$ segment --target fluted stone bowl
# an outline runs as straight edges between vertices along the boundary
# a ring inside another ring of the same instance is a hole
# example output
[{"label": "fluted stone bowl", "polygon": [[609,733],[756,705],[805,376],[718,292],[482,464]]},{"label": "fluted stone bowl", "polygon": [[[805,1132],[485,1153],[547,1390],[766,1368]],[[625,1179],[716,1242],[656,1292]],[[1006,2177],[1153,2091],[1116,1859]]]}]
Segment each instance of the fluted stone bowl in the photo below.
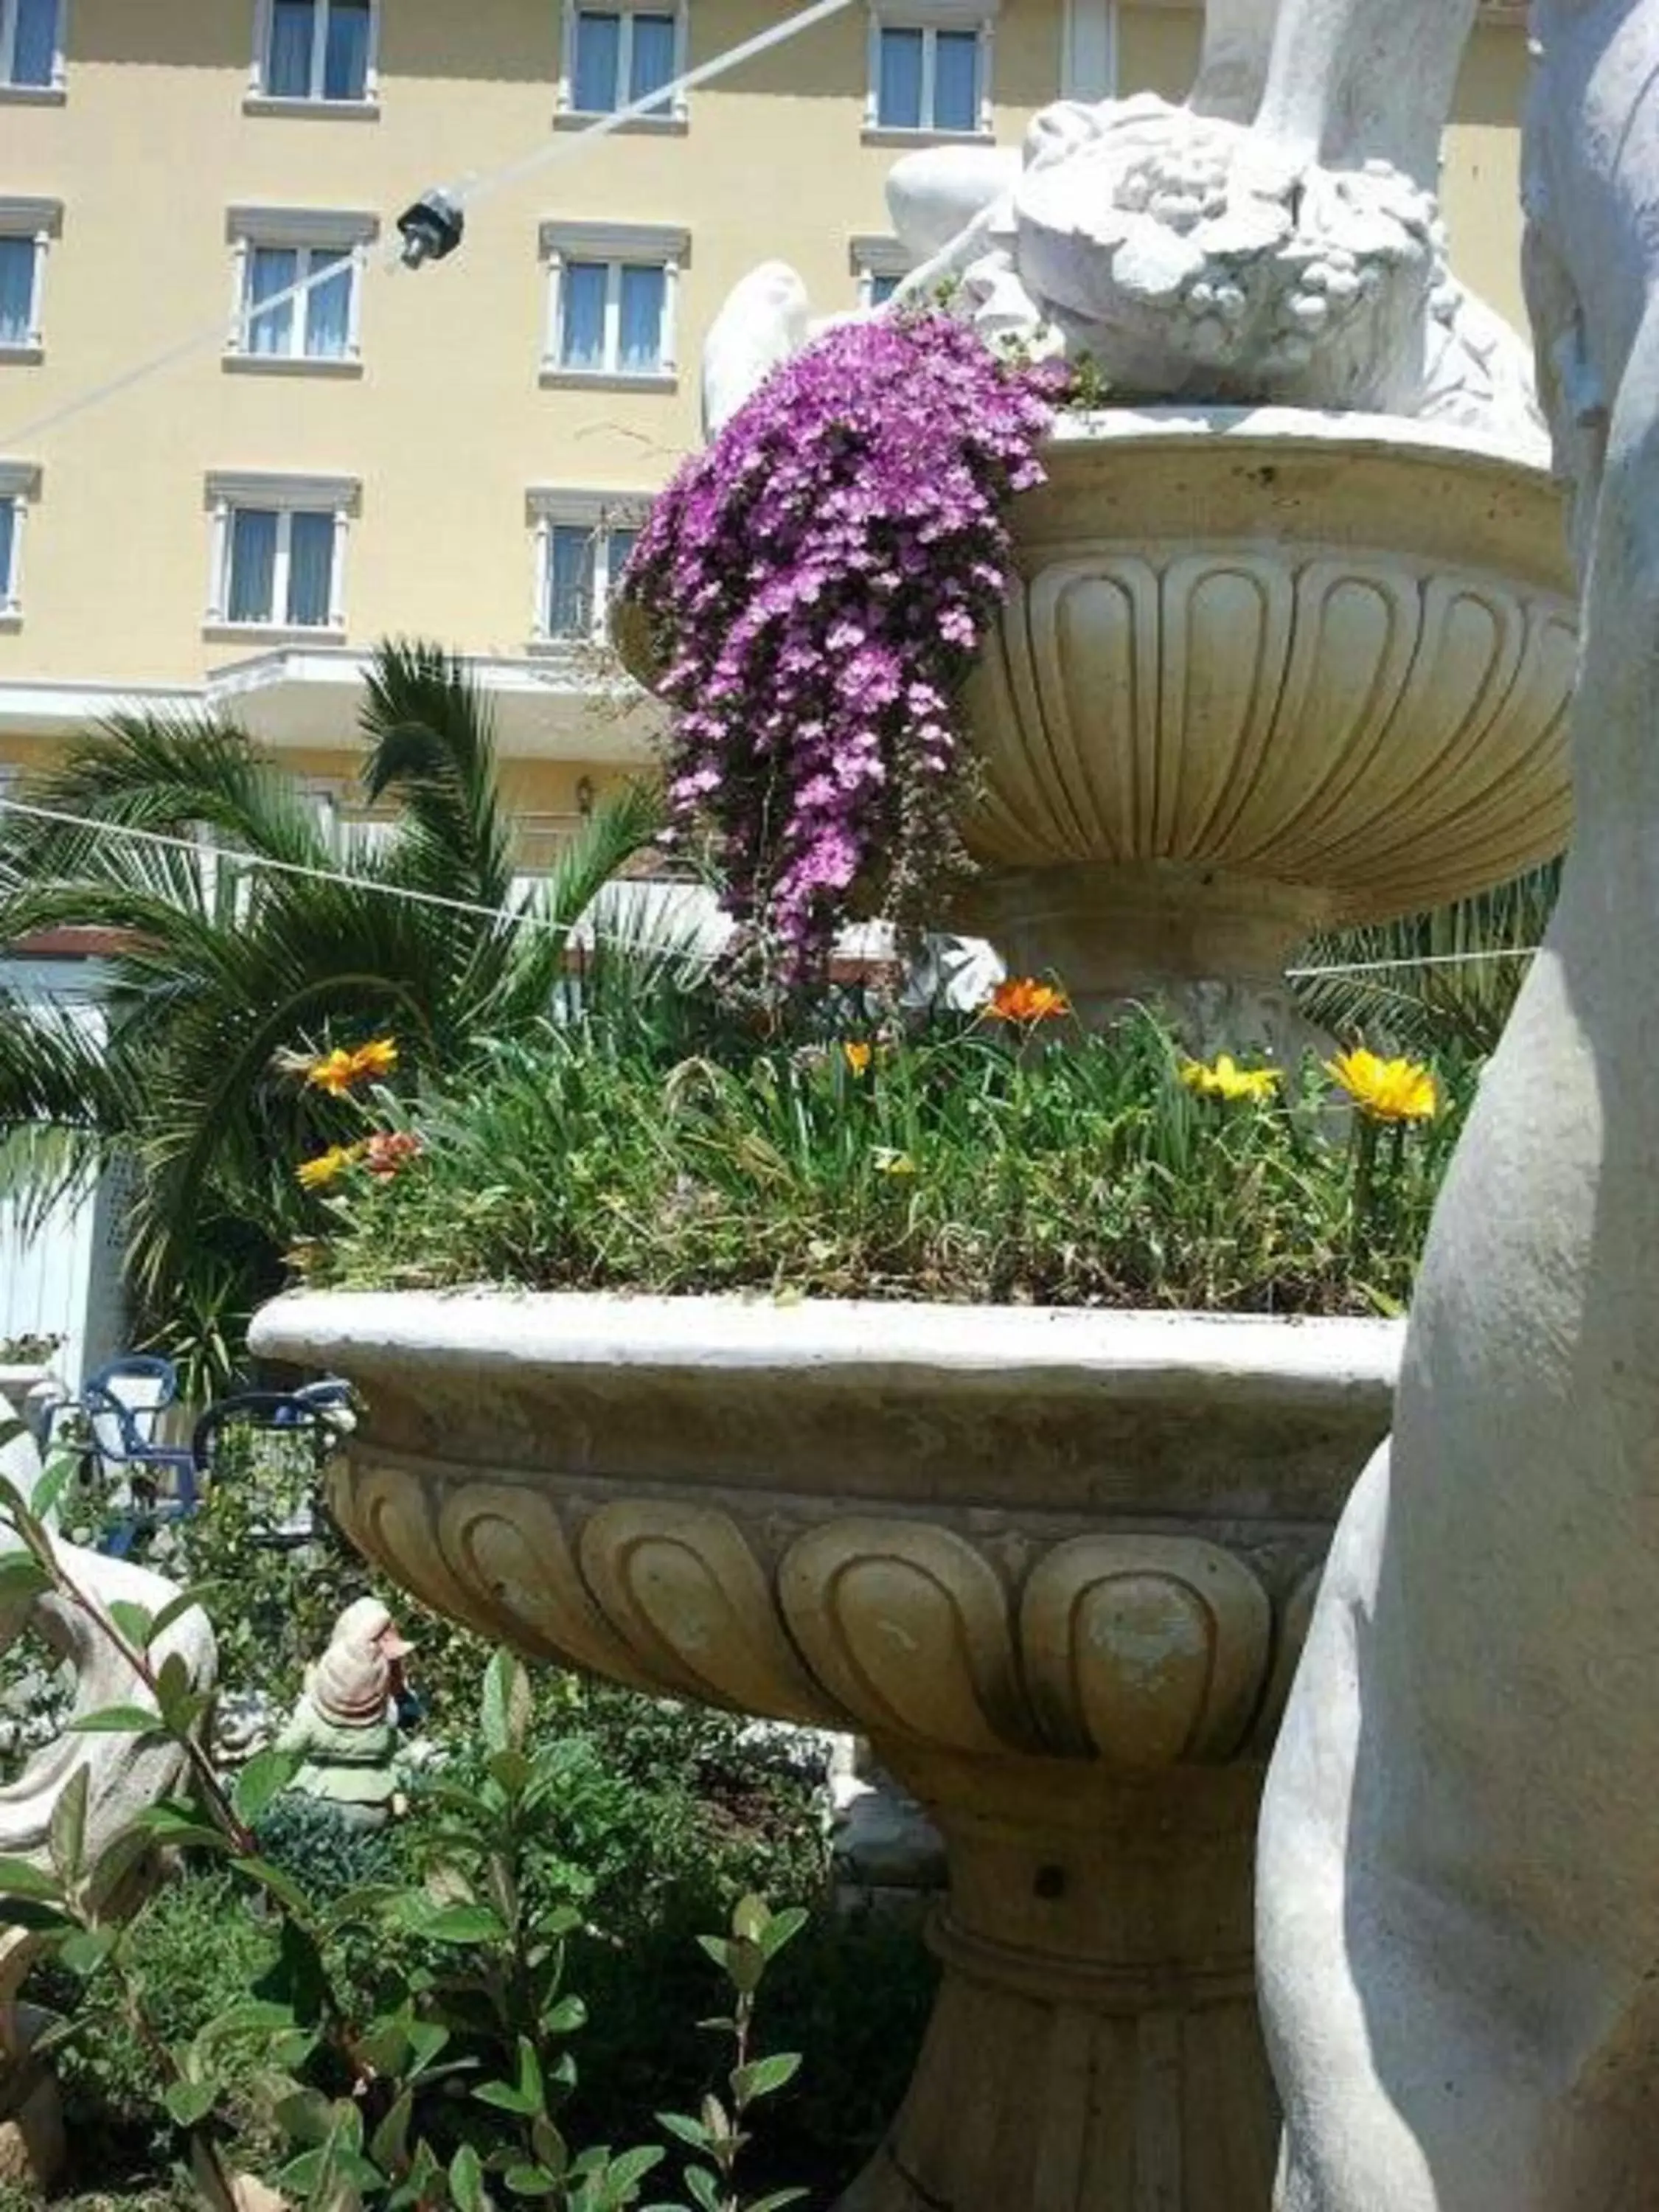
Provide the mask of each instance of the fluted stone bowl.
[{"label": "fluted stone bowl", "polygon": [[787,1719],[858,1729],[935,1814],[951,1855],[951,1901],[935,1936],[947,1973],[921,2068],[891,2142],[843,2202],[847,2212],[1049,2212],[1046,2160],[1079,2177],[1077,2202],[1116,2208],[1123,2177],[1170,2168],[1170,2212],[1231,2212],[1267,2202],[1277,2124],[1253,2004],[1250,1873],[1255,1799],[1331,1529],[1349,1486],[1386,1430],[1401,1333],[1393,1322],[638,1296],[302,1293],[265,1307],[252,1331],[258,1354],[348,1376],[365,1401],[331,1502],[346,1531],[405,1589],[490,1636],[628,1683]]},{"label": "fluted stone bowl", "polygon": [[[1315,931],[1416,911],[1486,888],[1563,849],[1571,820],[1565,727],[1577,653],[1576,601],[1561,501],[1543,449],[1515,453],[1466,431],[1401,418],[1283,409],[1149,408],[1065,418],[1042,452],[1048,480],[1013,501],[1014,582],[964,695],[981,777],[961,823],[979,868],[951,919],[994,942],[1014,973],[1058,973],[1085,1023],[1111,1018],[1124,1002],[1159,1000],[1196,1049],[1255,1042],[1291,1056],[1310,1043],[1283,981],[1290,956]],[[625,661],[647,686],[659,672],[641,611],[622,607],[616,637]]]},{"label": "fluted stone bowl", "polygon": [[1571,817],[1564,727],[1576,660],[1576,611],[1559,495],[1543,453],[1518,456],[1455,431],[1399,418],[1297,411],[1292,409],[1102,410],[1048,443],[1048,481],[1015,502],[1016,583],[967,695],[987,788],[966,824],[969,845],[991,873],[1091,867],[1176,869],[1300,902],[1322,921],[1376,921],[1470,893],[1562,849]]}]

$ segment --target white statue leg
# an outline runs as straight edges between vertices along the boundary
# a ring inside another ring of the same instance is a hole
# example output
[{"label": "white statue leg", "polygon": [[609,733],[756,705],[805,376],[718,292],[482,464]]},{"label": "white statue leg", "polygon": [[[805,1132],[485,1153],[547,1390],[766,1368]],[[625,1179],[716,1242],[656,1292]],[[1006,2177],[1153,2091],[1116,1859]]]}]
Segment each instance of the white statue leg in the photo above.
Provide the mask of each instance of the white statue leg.
[{"label": "white statue leg", "polygon": [[1652,1809],[1659,1794],[1659,1098],[1650,1073],[1659,1024],[1659,757],[1652,707],[1659,660],[1659,0],[1543,3],[1536,14],[1545,52],[1531,129],[1534,219],[1548,227],[1542,349],[1575,364],[1565,388],[1615,393],[1601,481],[1590,483],[1585,647],[1574,719],[1577,836],[1557,919],[1492,1064],[1441,1202],[1415,1299],[1389,1473],[1367,1475],[1345,1518],[1267,1790],[1259,1869],[1263,1995],[1288,2118],[1280,2212],[1645,2212],[1659,2197],[1659,1868]]},{"label": "white statue leg", "polygon": [[1248,125],[1254,120],[1264,91],[1280,0],[1208,0],[1199,71],[1187,104],[1198,114]]},{"label": "white statue leg", "polygon": [[1359,168],[1369,160],[1384,161],[1407,173],[1425,191],[1436,189],[1441,144],[1462,52],[1474,18],[1475,0],[1284,0],[1256,127],[1301,158],[1336,168]]}]

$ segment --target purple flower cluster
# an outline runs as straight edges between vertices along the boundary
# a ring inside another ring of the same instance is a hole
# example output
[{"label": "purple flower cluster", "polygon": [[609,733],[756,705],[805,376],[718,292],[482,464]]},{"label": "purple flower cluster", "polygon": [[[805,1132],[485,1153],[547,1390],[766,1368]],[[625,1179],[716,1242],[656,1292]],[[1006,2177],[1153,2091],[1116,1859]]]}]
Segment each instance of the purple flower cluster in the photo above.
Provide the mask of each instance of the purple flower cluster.
[{"label": "purple flower cluster", "polygon": [[1064,368],[999,361],[969,328],[940,313],[840,325],[780,368],[658,499],[623,580],[662,647],[661,694],[675,709],[670,742],[669,798],[678,829],[712,828],[728,909],[761,946],[777,980],[795,984],[820,969],[852,894],[910,921],[957,856],[949,799],[963,742],[956,696],[1005,593],[1011,554],[1006,514],[1011,495],[1042,479],[1036,453],[1066,376]]}]

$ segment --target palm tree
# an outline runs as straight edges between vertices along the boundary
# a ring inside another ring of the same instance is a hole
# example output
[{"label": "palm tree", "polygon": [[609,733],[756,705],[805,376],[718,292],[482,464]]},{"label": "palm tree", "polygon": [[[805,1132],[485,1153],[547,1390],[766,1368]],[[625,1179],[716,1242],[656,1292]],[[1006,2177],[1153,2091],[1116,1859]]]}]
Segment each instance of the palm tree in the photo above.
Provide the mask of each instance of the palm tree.
[{"label": "palm tree", "polygon": [[1310,1018],[1340,1038],[1387,1042],[1397,1049],[1432,1056],[1451,1051],[1484,1056],[1495,1047],[1527,971],[1529,954],[1542,941],[1558,895],[1561,863],[1554,860],[1486,891],[1438,908],[1386,924],[1332,933],[1305,946],[1297,966],[1339,971],[1307,977],[1297,983],[1297,1000]]},{"label": "palm tree", "polygon": [[235,727],[215,720],[121,715],[76,747],[60,768],[26,795],[40,813],[0,813],[0,945],[63,926],[91,925],[118,933],[99,1024],[0,996],[0,1177],[39,1196],[69,1175],[122,1162],[135,1181],[128,1224],[129,1283],[149,1328],[200,1338],[217,1311],[238,1320],[282,1280],[282,1252],[319,1218],[293,1175],[296,1162],[347,1133],[346,1109],[283,1071],[284,1057],[390,1032],[399,1044],[398,1081],[463,1065],[484,1038],[511,1034],[546,1014],[564,975],[573,926],[602,887],[661,827],[655,789],[631,784],[599,805],[532,898],[515,896],[510,827],[497,783],[490,708],[462,664],[433,646],[385,645],[375,655],[361,714],[366,798],[396,802],[397,825],[385,842],[329,835],[295,777]]}]

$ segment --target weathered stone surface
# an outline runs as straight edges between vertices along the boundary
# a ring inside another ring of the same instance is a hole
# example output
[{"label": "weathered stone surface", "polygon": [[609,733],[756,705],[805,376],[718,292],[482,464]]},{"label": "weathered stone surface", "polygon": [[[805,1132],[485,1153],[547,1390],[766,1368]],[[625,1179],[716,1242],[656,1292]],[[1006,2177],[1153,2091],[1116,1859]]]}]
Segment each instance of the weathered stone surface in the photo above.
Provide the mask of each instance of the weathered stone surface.
[{"label": "weathered stone surface", "polygon": [[519,1646],[653,1688],[860,1734],[945,1839],[951,1895],[933,1931],[946,1976],[921,2069],[890,2144],[846,2201],[859,2212],[951,2203],[959,2212],[1042,2212],[1073,2202],[1112,2212],[1231,2212],[1267,2198],[1278,2124],[1255,2020],[1250,1954],[1252,1832],[1263,1763],[1336,1506],[1385,1422],[1398,1334],[1389,1323],[653,1297],[323,1296],[279,1300],[256,1322],[258,1349],[350,1375],[368,1406],[333,1504],[355,1539],[417,1595]]},{"label": "weathered stone surface", "polygon": [[[1659,663],[1659,7],[1651,0],[1537,0],[1532,21],[1538,56],[1527,142],[1528,280],[1559,459],[1572,475],[1586,584],[1583,658],[1572,720],[1576,831],[1556,918],[1490,1069],[1438,1208],[1414,1304],[1391,1450],[1376,1456],[1344,1517],[1274,1765],[1262,1827],[1260,1922],[1266,2008],[1288,2120],[1280,2212],[1645,2212],[1659,2200],[1659,1869],[1651,1813],[1659,1776],[1659,1098],[1650,1073],[1659,1020],[1659,748],[1655,745],[1654,669]],[[1285,12],[1331,19],[1370,41],[1429,25],[1439,5],[1325,3]]]}]

